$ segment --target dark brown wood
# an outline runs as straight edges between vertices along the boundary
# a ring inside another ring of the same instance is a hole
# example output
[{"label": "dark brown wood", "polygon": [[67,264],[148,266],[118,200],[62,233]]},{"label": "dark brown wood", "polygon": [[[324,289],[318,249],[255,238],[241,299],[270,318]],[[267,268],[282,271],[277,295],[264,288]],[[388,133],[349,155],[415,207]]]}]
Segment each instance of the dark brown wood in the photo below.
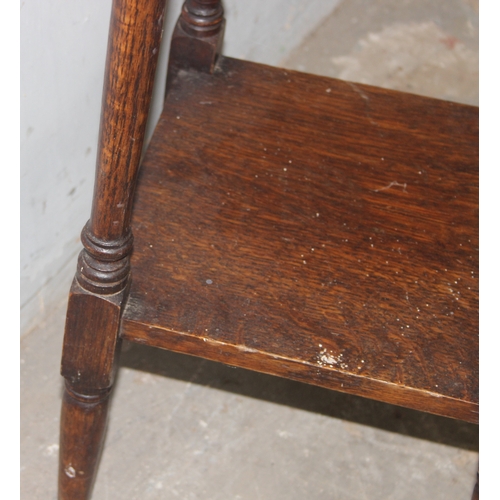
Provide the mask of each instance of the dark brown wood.
[{"label": "dark brown wood", "polygon": [[183,6],[182,11],[173,33],[171,41],[166,90],[167,93],[172,81],[179,70],[193,69],[203,72],[212,73],[222,46],[225,24],[223,7],[220,0],[187,0]]},{"label": "dark brown wood", "polygon": [[221,0],[186,0],[183,5],[180,20],[180,25],[185,32],[193,36],[200,38],[206,38],[214,36],[221,31],[223,24],[223,9]]},{"label": "dark brown wood", "polygon": [[109,399],[109,390],[93,396],[83,395],[74,392],[68,384],[64,394],[61,415],[61,430],[60,441],[65,451],[71,450],[70,454],[61,453],[59,459],[59,499],[85,500],[90,497],[95,477],[95,471],[99,458],[104,437]]},{"label": "dark brown wood", "polygon": [[62,407],[59,485],[59,500],[88,500],[104,436],[108,404],[122,338],[471,422],[478,422],[478,112],[476,108],[219,57],[224,28],[223,10],[220,0],[186,0],[172,39],[166,104],[142,170],[132,224],[137,243],[132,257],[131,211],[162,30],[164,0],[113,0],[92,216],[82,232],[83,248],[70,294],[61,369],[67,383]]},{"label": "dark brown wood", "polygon": [[108,240],[122,240],[129,231],[132,196],[144,139],[145,130],[161,39],[165,0],[114,0],[108,45],[102,109],[94,195],[89,230],[97,238]]},{"label": "dark brown wood", "polygon": [[67,313],[61,367],[61,373],[76,392],[90,395],[108,388],[113,384],[119,347],[118,331],[120,322],[121,311],[126,295],[127,289],[113,295],[105,296],[100,296],[82,289],[75,278],[70,292]]},{"label": "dark brown wood", "polygon": [[75,277],[71,290],[68,305],[61,368],[61,373],[66,379],[66,384],[61,413],[60,431],[59,476],[59,500],[84,500],[89,498],[97,469],[98,459],[103,442],[108,406],[108,397],[112,387],[116,371],[120,344],[118,333],[121,312],[127,289],[112,295],[100,296],[83,289]]},{"label": "dark brown wood", "polygon": [[478,471],[477,476],[475,486],[473,491],[472,500],[479,500],[479,473]]},{"label": "dark brown wood", "polygon": [[478,422],[478,112],[477,108],[220,57],[213,75],[181,70],[172,86],[142,169],[133,217],[135,243],[132,261],[134,277],[122,321],[121,335],[128,340],[182,352],[441,415]]},{"label": "dark brown wood", "polygon": [[105,77],[95,184],[91,218],[82,231],[82,241],[84,248],[79,257],[76,275],[70,292],[62,357],[61,372],[67,381],[61,415],[59,500],[83,500],[89,498],[103,441],[109,397],[116,369],[120,343],[118,333],[123,304],[128,292],[132,238],[130,227],[131,206],[143,143],[163,24],[164,0],[113,0]]}]

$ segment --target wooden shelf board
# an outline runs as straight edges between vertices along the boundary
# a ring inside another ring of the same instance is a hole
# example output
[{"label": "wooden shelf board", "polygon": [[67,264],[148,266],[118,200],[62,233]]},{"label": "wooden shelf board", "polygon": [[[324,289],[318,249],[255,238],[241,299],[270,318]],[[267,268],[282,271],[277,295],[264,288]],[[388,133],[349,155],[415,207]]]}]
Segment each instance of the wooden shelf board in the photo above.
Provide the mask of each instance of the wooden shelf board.
[{"label": "wooden shelf board", "polygon": [[133,215],[134,246],[131,289],[122,320],[121,335],[127,339],[446,416],[478,422],[478,108],[235,60],[221,57],[214,75],[181,71],[167,97],[166,104],[142,166]]}]

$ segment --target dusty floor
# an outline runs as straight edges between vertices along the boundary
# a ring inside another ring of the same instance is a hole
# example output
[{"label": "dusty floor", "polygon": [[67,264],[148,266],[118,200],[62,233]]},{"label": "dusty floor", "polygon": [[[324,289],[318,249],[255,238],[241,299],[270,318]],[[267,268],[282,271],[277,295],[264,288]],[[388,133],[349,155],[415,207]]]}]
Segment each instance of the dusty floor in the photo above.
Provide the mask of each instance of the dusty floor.
[{"label": "dusty floor", "polygon": [[478,0],[447,0],[437,2],[433,0],[346,0],[282,63],[287,68],[439,98],[478,106],[479,99],[478,84],[479,59],[478,54]]},{"label": "dusty floor", "polygon": [[[477,467],[478,430],[475,426],[225,366],[190,357],[125,343],[113,402],[105,447],[93,499],[98,500],[180,499],[215,500],[327,500],[461,500],[470,499]],[[424,0],[347,0],[282,64],[287,67],[469,103],[477,105],[478,37],[477,0],[450,0],[435,2]],[[41,320],[39,327],[22,340],[21,379],[21,499],[26,500],[55,500],[58,445],[58,425],[62,383],[58,373],[66,300],[52,314]],[[67,290],[73,273],[73,265],[67,272]]]}]

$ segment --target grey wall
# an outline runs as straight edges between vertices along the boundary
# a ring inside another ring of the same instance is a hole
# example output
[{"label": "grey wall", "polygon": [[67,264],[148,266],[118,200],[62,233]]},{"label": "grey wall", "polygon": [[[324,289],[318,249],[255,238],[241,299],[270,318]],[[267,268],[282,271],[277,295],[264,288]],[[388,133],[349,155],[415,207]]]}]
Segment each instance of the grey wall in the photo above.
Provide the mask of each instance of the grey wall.
[{"label": "grey wall", "polygon": [[[26,333],[47,316],[55,305],[66,298],[80,248],[79,234],[90,213],[101,97],[111,0],[24,0],[21,4],[21,333]],[[223,52],[227,55],[275,65],[289,54],[336,6],[342,0],[225,0],[227,27]],[[170,34],[180,9],[182,0],[169,0],[160,66],[157,75],[159,85],[155,88],[151,117],[153,123],[159,116]]]}]

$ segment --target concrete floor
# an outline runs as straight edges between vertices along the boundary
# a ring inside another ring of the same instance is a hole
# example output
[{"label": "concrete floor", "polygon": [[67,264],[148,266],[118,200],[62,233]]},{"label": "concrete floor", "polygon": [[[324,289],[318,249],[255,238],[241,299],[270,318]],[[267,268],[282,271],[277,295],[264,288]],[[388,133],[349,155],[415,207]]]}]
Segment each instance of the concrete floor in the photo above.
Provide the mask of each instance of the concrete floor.
[{"label": "concrete floor", "polygon": [[344,0],[338,7],[282,64],[287,68],[439,98],[479,106],[478,80],[479,76],[478,37],[478,18],[479,0],[473,0],[352,0]]},{"label": "concrete floor", "polygon": [[[478,426],[421,413],[189,357],[126,343],[123,347],[120,370],[111,409],[105,447],[93,496],[94,500],[184,499],[209,500],[337,500],[470,500],[478,461]],[[347,0],[282,64],[287,67],[469,103],[477,105],[478,37],[477,0],[450,0],[435,2],[424,0]],[[26,500],[55,500],[56,492],[59,411],[63,384],[58,374],[66,298],[55,310],[47,312],[36,329],[21,340],[21,499]],[[67,291],[73,272],[73,264],[59,281]]]}]

